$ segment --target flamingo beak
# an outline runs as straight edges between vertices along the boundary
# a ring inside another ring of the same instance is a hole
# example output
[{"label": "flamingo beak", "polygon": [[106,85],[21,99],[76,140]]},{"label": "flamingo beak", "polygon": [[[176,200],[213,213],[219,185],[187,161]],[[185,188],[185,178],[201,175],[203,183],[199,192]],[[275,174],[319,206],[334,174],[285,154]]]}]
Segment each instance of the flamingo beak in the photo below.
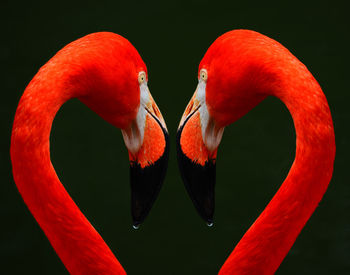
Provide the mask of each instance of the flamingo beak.
[{"label": "flamingo beak", "polygon": [[169,137],[165,122],[158,108],[149,91],[146,82],[140,85],[141,94],[139,110],[136,118],[127,129],[122,130],[124,140],[129,152],[130,168],[131,200],[131,209],[133,222],[133,226],[136,230],[149,213],[159,193],[164,180],[167,168],[169,153]]},{"label": "flamingo beak", "polygon": [[177,156],[180,172],[186,189],[199,215],[206,221],[208,226],[212,226],[215,204],[216,161],[217,149],[223,133],[224,127],[218,127],[212,117],[210,116],[205,103],[205,82],[200,82],[181,119],[177,133]]}]

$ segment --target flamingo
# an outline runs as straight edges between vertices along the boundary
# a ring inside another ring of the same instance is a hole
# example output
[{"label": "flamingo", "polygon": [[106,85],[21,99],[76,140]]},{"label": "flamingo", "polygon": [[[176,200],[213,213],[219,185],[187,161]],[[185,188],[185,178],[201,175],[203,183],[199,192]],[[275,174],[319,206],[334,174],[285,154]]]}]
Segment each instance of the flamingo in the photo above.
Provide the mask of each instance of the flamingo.
[{"label": "flamingo", "polygon": [[25,203],[44,232],[70,274],[126,274],[122,266],[101,237],[77,207],[61,183],[50,161],[49,137],[52,123],[55,115],[63,103],[72,98],[77,98],[111,124],[121,129],[124,140],[129,153],[130,165],[131,203],[133,225],[136,229],[149,212],[158,194],[165,176],[167,166],[169,145],[167,128],[160,112],[148,89],[147,83],[148,79],[146,67],[139,54],[128,40],[114,33],[101,32],[91,34],[70,43],[61,50],[41,68],[26,88],[20,100],[15,116],[12,133],[10,149],[14,180]]},{"label": "flamingo", "polygon": [[280,99],[287,107],[292,116],[296,132],[296,150],[295,159],[287,177],[275,195],[258,218],[244,235],[219,271],[219,275],[230,274],[273,274],[277,269],[295,241],[301,230],[314,211],[325,192],[332,176],[335,153],[335,140],[332,119],[326,98],[317,82],[304,65],[284,47],[276,41],[256,32],[247,30],[235,30],[226,33],[215,40],[206,53],[200,63],[198,73],[198,86],[181,119],[177,134],[177,153],[180,172],[188,193],[199,215],[211,226],[213,222],[214,206],[215,173],[217,150],[223,134],[224,127],[239,119],[268,96],[274,96]]}]

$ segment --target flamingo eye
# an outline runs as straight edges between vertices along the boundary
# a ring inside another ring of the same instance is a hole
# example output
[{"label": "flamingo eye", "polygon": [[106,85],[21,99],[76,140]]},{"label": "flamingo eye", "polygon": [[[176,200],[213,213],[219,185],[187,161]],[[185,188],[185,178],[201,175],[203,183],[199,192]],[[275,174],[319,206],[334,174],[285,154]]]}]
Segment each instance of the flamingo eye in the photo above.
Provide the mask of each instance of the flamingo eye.
[{"label": "flamingo eye", "polygon": [[205,69],[201,69],[200,74],[200,79],[201,79],[206,82],[208,78],[207,70]]},{"label": "flamingo eye", "polygon": [[146,76],[145,71],[144,73],[143,71],[139,73],[138,80],[139,84],[141,84],[146,80]]}]

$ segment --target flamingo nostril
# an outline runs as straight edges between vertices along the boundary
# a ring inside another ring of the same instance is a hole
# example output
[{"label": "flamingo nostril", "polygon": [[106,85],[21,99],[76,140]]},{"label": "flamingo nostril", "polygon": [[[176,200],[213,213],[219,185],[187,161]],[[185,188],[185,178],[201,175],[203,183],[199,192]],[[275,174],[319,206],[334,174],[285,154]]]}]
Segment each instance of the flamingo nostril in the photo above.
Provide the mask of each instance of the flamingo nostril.
[{"label": "flamingo nostril", "polygon": [[185,115],[187,116],[191,111],[193,107],[193,103],[194,105],[193,101],[190,101],[190,102],[187,107],[185,111]]}]

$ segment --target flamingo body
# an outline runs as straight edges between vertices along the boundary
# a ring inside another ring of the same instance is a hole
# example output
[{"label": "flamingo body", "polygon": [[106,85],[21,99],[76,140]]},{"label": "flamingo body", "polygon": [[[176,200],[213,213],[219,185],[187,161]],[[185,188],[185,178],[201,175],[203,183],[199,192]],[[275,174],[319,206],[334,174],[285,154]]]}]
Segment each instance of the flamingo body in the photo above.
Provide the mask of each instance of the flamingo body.
[{"label": "flamingo body", "polygon": [[[292,115],[296,131],[296,153],[294,162],[287,177],[276,194],[259,217],[245,234],[220,270],[219,274],[273,274],[276,270],[292,246],[301,230],[316,208],[327,188],[332,175],[335,152],[335,140],[332,120],[327,101],[319,85],[305,66],[284,47],[277,42],[257,32],[245,30],[236,30],[227,33],[218,38],[210,47],[200,63],[198,73],[199,85],[181,120],[178,132],[178,160],[186,188],[199,214],[208,222],[213,222],[214,205],[215,167],[216,152],[225,126],[229,125],[244,115],[268,96],[275,96],[282,100]],[[191,177],[192,173],[200,173],[202,177]],[[192,150],[201,147],[207,150]]]},{"label": "flamingo body", "polygon": [[[149,175],[158,159],[167,154],[167,143],[166,130],[162,129],[164,122],[158,109],[158,113],[153,112],[156,106],[147,89],[147,69],[139,54],[129,41],[119,35],[111,33],[95,33],[74,41],[62,49],[47,63],[42,67],[27,87],[19,103],[14,120],[11,142],[11,155],[14,180],[27,206],[45,233],[56,252],[68,270],[72,274],[125,274],[124,269],[100,236],[72,200],[57,176],[50,160],[49,137],[52,123],[56,113],[63,103],[74,97],[78,98],[107,121],[124,131],[123,135],[130,147],[131,171],[137,174],[147,169]],[[157,172],[158,177],[152,177],[153,182],[144,180],[141,192],[139,186],[142,176],[136,176],[132,182],[132,188],[137,189],[136,196],[137,205],[132,209],[138,225],[147,214],[158,192],[166,169],[158,163],[162,170]],[[145,151],[152,145],[157,149],[148,161]],[[150,195],[146,202],[141,197],[147,191]],[[147,168],[143,163],[147,160]],[[142,159],[137,159],[140,154]],[[136,201],[132,196],[132,202]]]}]

